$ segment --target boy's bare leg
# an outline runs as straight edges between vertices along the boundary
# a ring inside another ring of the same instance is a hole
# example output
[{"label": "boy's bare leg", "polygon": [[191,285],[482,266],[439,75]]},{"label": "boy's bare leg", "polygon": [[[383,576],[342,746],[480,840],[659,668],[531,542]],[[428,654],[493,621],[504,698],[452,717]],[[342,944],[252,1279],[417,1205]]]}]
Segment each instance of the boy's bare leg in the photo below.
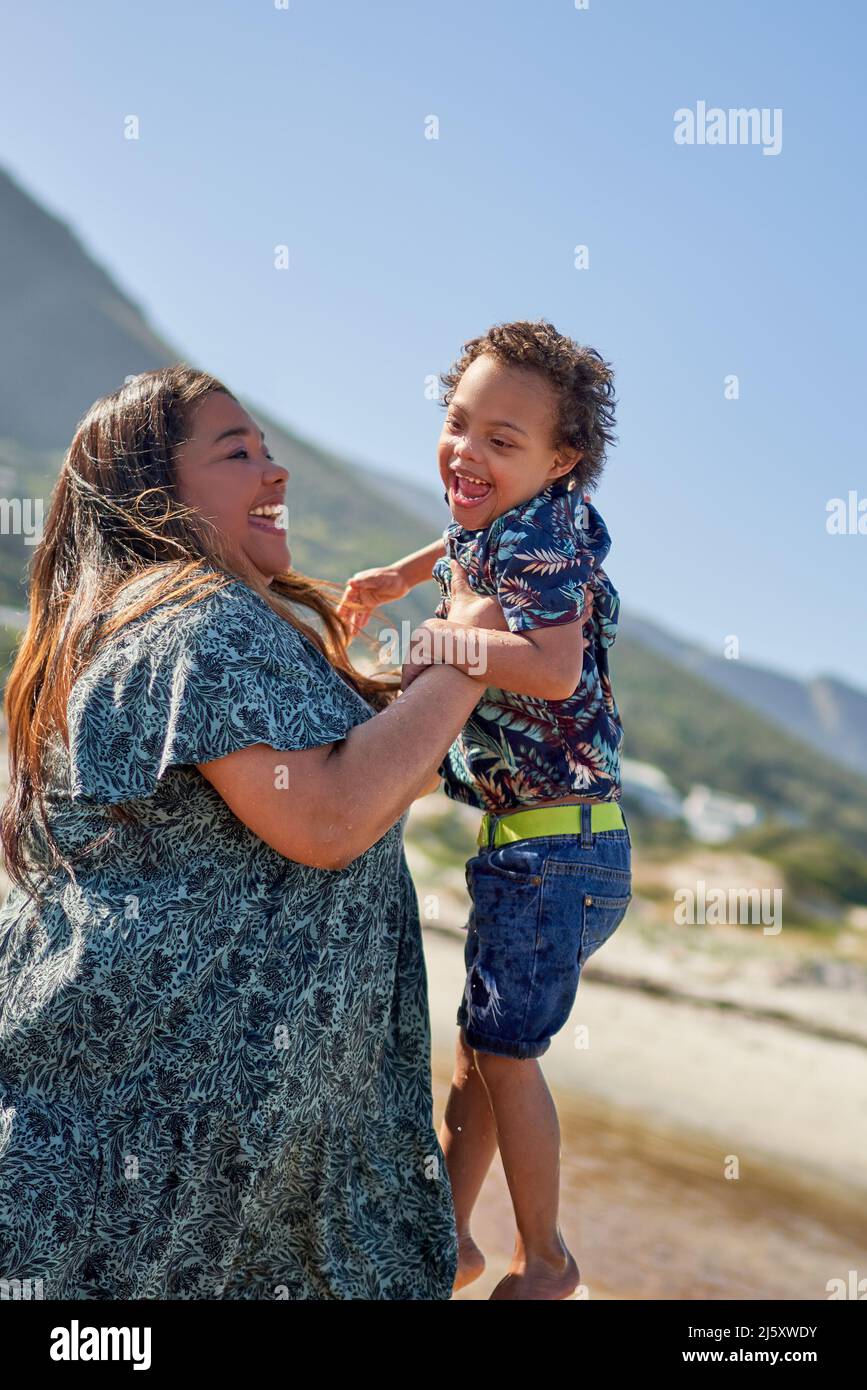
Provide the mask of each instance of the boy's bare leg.
[{"label": "boy's bare leg", "polygon": [[492,1293],[491,1300],[555,1300],[567,1298],[575,1291],[581,1277],[576,1263],[564,1243],[559,1228],[560,1129],[556,1110],[538,1059],[519,1059],[476,1051],[477,1066],[489,1095],[495,1121],[500,1152],[515,1212],[518,1233],[510,1269]]},{"label": "boy's bare leg", "polygon": [[485,1268],[485,1258],[470,1234],[470,1222],[473,1209],[497,1148],[496,1130],[488,1091],[478,1071],[474,1050],[465,1042],[463,1029],[459,1029],[456,1050],[456,1067],[440,1133],[440,1142],[446,1161],[452,1190],[459,1245],[459,1261],[454,1287],[455,1291],[479,1277]]}]

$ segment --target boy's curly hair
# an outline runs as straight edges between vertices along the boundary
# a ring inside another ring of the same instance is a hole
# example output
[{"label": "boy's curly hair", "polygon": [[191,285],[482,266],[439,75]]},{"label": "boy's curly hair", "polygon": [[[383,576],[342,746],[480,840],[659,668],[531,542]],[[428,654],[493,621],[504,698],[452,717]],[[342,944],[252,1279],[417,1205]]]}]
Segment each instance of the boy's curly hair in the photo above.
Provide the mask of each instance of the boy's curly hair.
[{"label": "boy's curly hair", "polygon": [[566,476],[583,490],[594,486],[603,470],[607,449],[617,438],[614,432],[616,401],[613,383],[613,369],[594,348],[580,345],[558,332],[550,322],[540,321],[519,321],[494,325],[484,334],[465,343],[462,355],[441,378],[446,390],[442,403],[448,407],[463,373],[480,356],[488,354],[509,365],[536,371],[548,381],[556,394],[557,406],[553,431],[555,448],[581,452],[581,458]]}]

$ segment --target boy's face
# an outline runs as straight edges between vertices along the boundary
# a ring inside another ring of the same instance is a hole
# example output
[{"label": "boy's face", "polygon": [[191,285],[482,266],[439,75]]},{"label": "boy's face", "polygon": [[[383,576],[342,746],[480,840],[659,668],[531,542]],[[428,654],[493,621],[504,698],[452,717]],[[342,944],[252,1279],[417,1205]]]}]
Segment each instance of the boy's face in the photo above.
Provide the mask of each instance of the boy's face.
[{"label": "boy's face", "polygon": [[486,528],[498,515],[536,496],[557,477],[571,470],[580,454],[563,455],[552,444],[556,401],[553,388],[534,370],[509,366],[484,353],[466,369],[454,393],[437,447],[439,468],[454,519],[469,530]]}]

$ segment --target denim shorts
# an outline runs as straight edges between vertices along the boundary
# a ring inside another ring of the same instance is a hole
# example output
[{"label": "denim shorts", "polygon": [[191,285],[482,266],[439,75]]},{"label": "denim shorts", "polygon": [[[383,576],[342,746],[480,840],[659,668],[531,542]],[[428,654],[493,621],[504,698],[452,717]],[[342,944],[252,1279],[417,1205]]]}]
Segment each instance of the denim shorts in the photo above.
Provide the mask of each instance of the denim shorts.
[{"label": "denim shorts", "polygon": [[549,1048],[551,1038],[567,1023],[576,995],[581,969],[589,957],[604,944],[624,919],[631,897],[631,841],[628,828],[590,833],[588,804],[582,812],[582,832],[518,840],[498,848],[483,847],[466,865],[466,880],[471,902],[465,949],[466,983],[457,1018],[469,1045],[482,1051],[520,1058],[539,1057]]}]

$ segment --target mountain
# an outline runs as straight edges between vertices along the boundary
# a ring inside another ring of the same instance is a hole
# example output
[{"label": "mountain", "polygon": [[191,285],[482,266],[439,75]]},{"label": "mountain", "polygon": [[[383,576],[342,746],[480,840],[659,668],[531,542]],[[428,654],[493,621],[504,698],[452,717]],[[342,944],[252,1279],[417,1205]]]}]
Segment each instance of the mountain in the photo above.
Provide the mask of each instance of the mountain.
[{"label": "mountain", "polygon": [[[181,355],[149,327],[138,305],[92,259],[70,228],[43,208],[6,173],[0,169],[0,313],[5,330],[0,345],[0,488],[6,498],[42,498],[47,509],[50,487],[80,417],[97,397],[118,387],[126,376],[181,360]],[[442,528],[433,503],[429,525],[419,515],[420,505],[405,508],[386,496],[374,473],[361,471],[299,436],[245,398],[242,402],[266,431],[272,453],[289,471],[290,544],[296,569],[341,583],[354,570],[396,557],[395,544],[405,553],[429,543]],[[21,535],[5,533],[0,538],[0,605],[20,611],[26,601],[22,575],[32,552]],[[437,592],[433,582],[390,610],[396,617],[419,618],[431,610]]]},{"label": "mountain", "polygon": [[867,780],[862,774],[817,757],[811,748],[735,698],[713,687],[704,677],[689,672],[625,632],[619,635],[611,652],[612,682],[625,727],[624,751],[628,756],[661,769],[681,795],[698,782],[755,804],[766,817],[789,825],[792,840],[797,834],[825,832],[847,843],[863,857],[867,851]]},{"label": "mountain", "polygon": [[665,657],[675,665],[702,678],[715,689],[729,694],[763,715],[780,728],[805,742],[818,743],[826,756],[853,770],[867,774],[867,694],[830,675],[802,680],[739,659],[729,659],[710,652],[698,644],[679,637],[646,618],[626,613],[622,625],[622,635]]},{"label": "mountain", "polygon": [[0,344],[0,436],[41,453],[66,447],[78,419],[95,397],[120,385],[125,376],[177,361],[177,354],[149,328],[140,309],[91,258],[68,226],[45,210],[0,169],[0,300],[4,330]]},{"label": "mountain", "polygon": [[451,518],[444,494],[444,490],[435,471],[435,461],[431,459],[431,482],[425,485],[390,472],[379,472],[368,464],[356,463],[352,465],[383,498],[390,502],[394,487],[399,484],[403,506],[426,525],[433,528],[430,537],[431,541],[440,534]]}]

